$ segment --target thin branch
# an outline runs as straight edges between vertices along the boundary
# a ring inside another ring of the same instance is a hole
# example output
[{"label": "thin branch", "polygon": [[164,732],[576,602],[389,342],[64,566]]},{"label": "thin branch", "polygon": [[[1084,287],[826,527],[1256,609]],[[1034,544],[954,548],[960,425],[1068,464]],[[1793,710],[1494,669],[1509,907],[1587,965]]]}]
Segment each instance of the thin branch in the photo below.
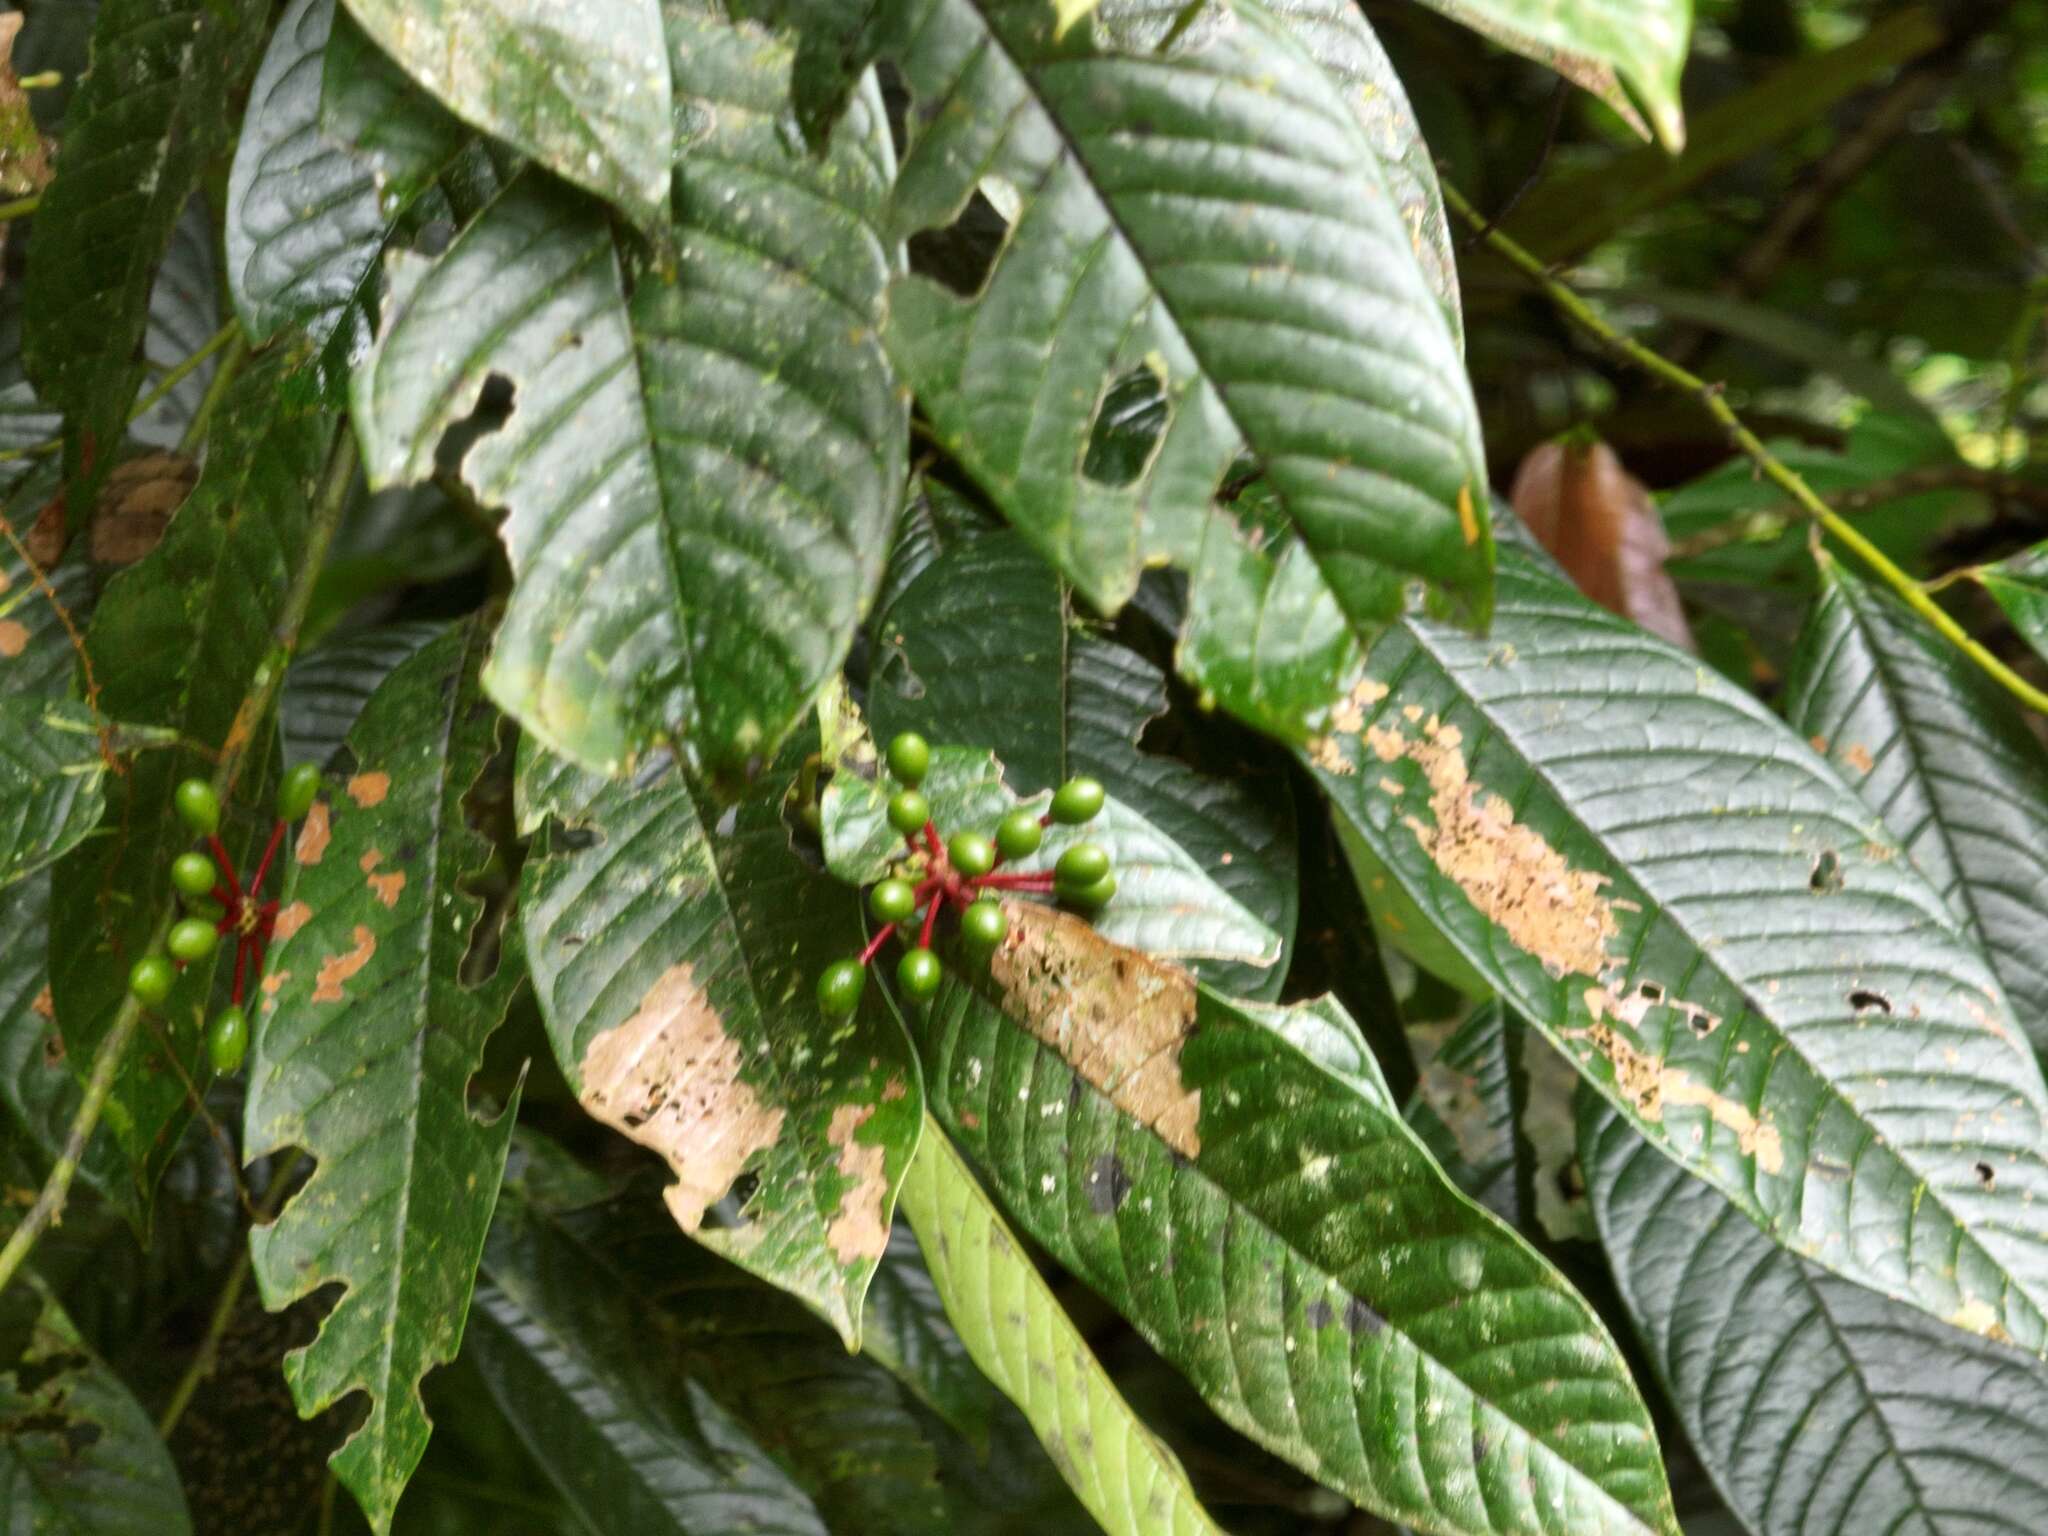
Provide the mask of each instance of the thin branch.
[{"label": "thin branch", "polygon": [[[268,652],[256,669],[251,690],[236,715],[252,727],[239,743],[230,738],[213,773],[212,787],[223,802],[229,799],[257,730],[275,704],[328,551],[344,511],[358,453],[346,420],[339,424],[315,503],[305,558],[295,574]],[[131,993],[125,996],[110,1029],[95,1051],[83,1099],[73,1117],[64,1146],[31,1209],[0,1250],[0,1293],[6,1289],[44,1231],[59,1220],[67,1195],[103,1111],[119,1067],[141,1023],[142,1005]],[[161,908],[147,948],[160,948],[178,910],[174,899]]]},{"label": "thin branch", "polygon": [[231,319],[197,350],[170,369],[151,391],[133,404],[127,419],[132,423],[159,403],[209,358],[241,335],[239,321]]},{"label": "thin branch", "polygon": [[[1851,514],[1927,492],[1953,489],[1981,491],[2048,512],[2048,484],[2019,479],[2008,473],[1965,464],[1944,464],[1919,467],[1822,497],[1835,512]],[[1667,563],[1693,558],[1737,543],[1774,540],[1803,515],[1798,503],[1789,502],[1719,523],[1673,545],[1666,559]]]},{"label": "thin branch", "polygon": [[250,349],[246,335],[231,321],[230,328],[234,331],[231,348],[223,359],[177,445],[177,452],[187,455],[193,454],[204,438],[212,417],[230,385],[248,358]]},{"label": "thin branch", "polygon": [[[1485,235],[1487,245],[1540,288],[1560,314],[1617,357],[1692,398],[1724,429],[1733,444],[1806,515],[1851,551],[1922,618],[2016,698],[2033,710],[2048,714],[2048,694],[2030,684],[1974,638],[1930,596],[1923,584],[1911,577],[1813,490],[1804,478],[1773,454],[1728,404],[1721,389],[1619,331],[1519,243],[1496,230]],[[1472,229],[1485,228],[1485,217],[1447,181],[1441,187],[1448,207]]]},{"label": "thin branch", "polygon": [[39,206],[43,194],[39,192],[28,196],[0,204],[0,221],[6,221],[32,214]]}]

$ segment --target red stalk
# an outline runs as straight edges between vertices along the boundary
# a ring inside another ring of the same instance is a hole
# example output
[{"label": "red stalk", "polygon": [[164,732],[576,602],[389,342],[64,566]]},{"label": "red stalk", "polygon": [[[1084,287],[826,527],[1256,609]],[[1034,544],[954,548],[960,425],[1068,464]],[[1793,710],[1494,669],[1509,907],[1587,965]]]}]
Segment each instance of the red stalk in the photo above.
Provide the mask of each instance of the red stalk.
[{"label": "red stalk", "polygon": [[873,957],[887,940],[896,931],[897,924],[891,923],[881,928],[858,956],[858,963],[863,966],[868,965]]}]

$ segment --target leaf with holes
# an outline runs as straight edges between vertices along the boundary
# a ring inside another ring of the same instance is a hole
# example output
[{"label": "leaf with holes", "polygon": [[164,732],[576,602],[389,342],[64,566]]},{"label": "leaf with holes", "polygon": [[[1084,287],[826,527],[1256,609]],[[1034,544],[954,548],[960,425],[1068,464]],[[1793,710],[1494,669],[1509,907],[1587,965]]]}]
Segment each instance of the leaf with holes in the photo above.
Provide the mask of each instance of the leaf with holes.
[{"label": "leaf with holes", "polygon": [[1120,804],[1144,818],[1245,909],[1281,936],[1284,958],[1276,963],[1204,967],[1205,978],[1238,995],[1275,997],[1283,979],[1299,906],[1296,834],[1290,786],[1280,774],[1232,761],[1219,773],[1200,773],[1174,758],[1140,750],[1145,725],[1166,712],[1165,677],[1138,653],[1076,623],[1059,578],[1013,533],[960,543],[927,565],[891,605],[881,628],[868,701],[876,738],[886,742],[902,729],[916,730],[932,741],[975,741],[987,745],[1004,765],[1006,779],[1021,795],[1050,790],[1074,774],[1094,775]]},{"label": "leaf with holes", "polygon": [[[354,20],[409,75],[462,120],[504,140],[566,180],[611,201],[651,232],[666,228],[676,120],[662,6],[655,0],[595,0],[569,7],[537,0],[344,0]],[[673,93],[678,106],[688,93],[680,87]]]},{"label": "leaf with holes", "polygon": [[1445,1533],[1676,1533],[1651,1424],[1619,1354],[1591,1309],[1539,1255],[1451,1185],[1401,1119],[1350,1020],[1329,1001],[1273,1011],[1227,1001],[1147,956],[1109,944],[1075,918],[1013,903],[1011,935],[975,984],[950,983],[915,1020],[934,1109],[992,1182],[1012,1214],[1063,1266],[1109,1298],[1230,1424],[1350,1498],[1395,1521]]},{"label": "leaf with holes", "polygon": [[[911,136],[893,202],[895,228],[906,235],[948,222],[988,177],[1016,192],[1016,218],[979,291],[966,298],[919,276],[899,280],[890,293],[888,346],[944,446],[1093,606],[1112,611],[1130,597],[1143,566],[1170,561],[1192,574],[1182,671],[1226,707],[1264,728],[1299,737],[1344,686],[1358,647],[1399,611],[1405,577],[1420,574],[1465,613],[1482,620],[1490,604],[1490,542],[1476,414],[1456,344],[1349,86],[1320,67],[1313,36],[1256,1],[1176,12],[1109,4],[1063,31],[1054,8],[1024,0],[890,0],[879,33],[912,94]],[[1087,460],[1100,409],[1122,382],[1155,378],[1169,413],[1150,453],[1123,484],[1093,477]],[[1264,471],[1266,508],[1214,504],[1250,458]]]},{"label": "leaf with holes", "polygon": [[0,695],[0,888],[47,866],[79,843],[98,823],[106,801],[103,786],[107,767],[95,721],[85,706],[31,695]]},{"label": "leaf with holes", "polygon": [[285,1372],[301,1414],[309,1417],[356,1391],[369,1394],[368,1416],[330,1463],[381,1533],[431,1432],[418,1389],[423,1374],[454,1357],[506,1155],[516,1101],[487,1123],[471,1111],[467,1087],[519,980],[517,964],[499,952],[502,910],[471,894],[471,880],[497,855],[490,839],[471,823],[470,799],[499,749],[500,718],[477,687],[485,627],[475,620],[452,627],[385,678],[348,737],[357,770],[301,826],[254,1023],[243,1149],[245,1159],[302,1146],[318,1166],[274,1223],[251,1231],[253,1270],[265,1304],[276,1311],[332,1282],[344,1286],[313,1342],[285,1357]]},{"label": "leaf with holes", "polygon": [[[2036,1050],[2048,1048],[2048,914],[2041,903],[2048,886],[2048,752],[2003,691],[1899,604],[1823,556],[1820,594],[1803,633],[1787,690],[1786,717],[1881,816],[1914,864],[1943,896],[1967,935],[1984,948]],[[1840,863],[1814,871],[1824,888],[1842,880]]]},{"label": "leaf with holes", "polygon": [[1590,1097],[1581,1128],[1581,1164],[1621,1294],[1688,1435],[1724,1497],[1755,1536],[1858,1536],[1877,1530],[1926,1532],[1930,1536],[2033,1536],[2048,1524],[2048,1368],[2011,1348],[1964,1336],[1909,1306],[1884,1298],[1777,1247],[1718,1194],[1651,1149],[1615,1114]]},{"label": "leaf with holes", "polygon": [[[1271,968],[1280,957],[1281,937],[1235,899],[1171,837],[1122,802],[1107,798],[1099,815],[1083,827],[1048,825],[1040,848],[1029,857],[1004,863],[1005,874],[1050,873],[1065,849],[1086,840],[1109,854],[1117,884],[1116,896],[1093,919],[1105,937],[1159,955],[1233,967]],[[881,879],[906,856],[905,841],[888,824],[885,813],[894,782],[874,775],[873,748],[864,740],[846,757],[820,800],[827,865],[842,881],[862,885]],[[991,834],[1005,814],[1020,807],[1045,814],[1051,792],[1019,797],[1006,785],[1003,765],[986,750],[936,745],[922,790],[930,802],[932,823],[943,838],[962,831]]]},{"label": "leaf with holes", "polygon": [[978,1366],[1023,1412],[1086,1508],[1109,1536],[1220,1536],[1172,1453],[1133,1412],[939,1126],[928,1125],[903,1187],[902,1202],[945,1304]]},{"label": "leaf with holes", "polygon": [[540,834],[523,872],[520,908],[534,984],[558,1062],[588,1112],[664,1157],[676,1178],[664,1197],[678,1226],[724,1257],[806,1301],[854,1346],[860,1339],[861,1300],[886,1245],[895,1194],[922,1125],[917,1066],[875,988],[845,1024],[827,1027],[814,1000],[818,972],[861,947],[854,894],[798,859],[778,793],[796,767],[793,758],[735,809],[723,813],[674,771],[639,789],[596,777],[530,746],[523,750],[519,781],[520,827]]},{"label": "leaf with holes", "polygon": [[[258,729],[244,703],[270,650],[293,576],[310,558],[311,511],[336,424],[286,406],[282,382],[303,354],[280,346],[241,374],[221,399],[202,476],[153,553],[108,580],[84,639],[100,685],[99,709],[114,720],[173,729],[185,743],[222,743]],[[82,1076],[127,996],[127,971],[151,940],[157,915],[171,897],[165,868],[193,839],[172,812],[172,790],[185,777],[210,772],[210,760],[189,746],[137,753],[125,773],[109,777],[104,835],[90,839],[54,867],[50,985],[69,1061]],[[205,1006],[216,961],[191,965],[127,1054],[110,1092],[106,1120],[134,1168],[144,1206],[190,1115],[192,1084],[208,1074],[197,1017]],[[230,814],[222,838],[239,859],[262,836],[254,821]],[[245,773],[244,794],[261,795],[266,759],[259,751]]]},{"label": "leaf with holes", "polygon": [[[1970,1329],[2048,1350],[2048,1227],[2032,1209],[2048,1197],[2042,1135],[2048,1095],[1996,977],[1875,816],[1798,736],[1696,660],[1593,607],[1532,560],[1503,547],[1497,624],[1485,641],[1415,618],[1384,637],[1335,730],[1304,753],[1354,844],[1445,942],[1568,1055],[1645,1136],[1723,1192],[1781,1243],[1835,1271]],[[1997,1169],[1995,1190],[1978,1177],[1980,1163]]]},{"label": "leaf with holes", "polygon": [[688,6],[667,12],[676,89],[703,129],[676,165],[676,265],[626,269],[603,210],[531,173],[519,178],[436,260],[395,256],[384,330],[354,380],[355,416],[375,485],[427,478],[445,430],[468,415],[494,374],[513,386],[510,417],[470,449],[460,471],[482,501],[508,509],[503,532],[517,579],[485,681],[495,697],[548,747],[601,772],[620,772],[654,743],[676,739],[697,766],[733,779],[770,757],[842,661],[877,581],[903,485],[906,412],[874,333],[895,252],[878,227],[892,161],[879,91],[869,82],[821,161],[784,133],[788,51]]}]

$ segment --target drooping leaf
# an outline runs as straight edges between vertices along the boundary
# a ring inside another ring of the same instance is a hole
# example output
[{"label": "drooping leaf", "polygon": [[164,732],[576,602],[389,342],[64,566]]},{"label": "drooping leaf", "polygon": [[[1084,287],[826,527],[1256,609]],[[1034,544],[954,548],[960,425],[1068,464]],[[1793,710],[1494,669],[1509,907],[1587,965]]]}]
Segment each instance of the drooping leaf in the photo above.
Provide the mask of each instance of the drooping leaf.
[{"label": "drooping leaf", "polygon": [[1646,1145],[1619,1117],[1590,1097],[1581,1127],[1581,1164],[1621,1294],[1687,1432],[1725,1499],[1755,1536],[1857,1536],[1880,1529],[1952,1536],[2029,1536],[2048,1526],[2048,1373],[2039,1361],[1988,1340],[1970,1338],[1908,1306],[1847,1282],[1777,1246],[1719,1195]]},{"label": "drooping leaf", "polygon": [[1993,597],[2017,633],[2039,654],[2048,657],[2048,543],[2043,543],[1998,563],[1973,569],[1969,574]]},{"label": "drooping leaf", "polygon": [[[1083,840],[1097,844],[1110,856],[1117,883],[1116,896],[1095,917],[1095,926],[1110,940],[1174,958],[1260,968],[1273,966],[1280,955],[1280,936],[1236,900],[1171,837],[1119,801],[1107,798],[1100,814],[1084,827],[1047,826],[1041,848],[1030,857],[1004,864],[1004,873],[1049,873],[1064,850]],[[863,763],[858,753],[848,755],[822,796],[823,838],[828,867],[843,881],[864,885],[883,878],[906,853],[904,841],[886,822],[886,808],[894,783],[876,773],[871,746]],[[930,770],[921,787],[930,802],[934,827],[944,838],[965,830],[991,834],[1004,815],[1020,806],[1043,813],[1050,801],[1050,792],[1018,797],[1005,783],[1003,765],[988,751],[943,745],[933,747]]]},{"label": "drooping leaf", "polygon": [[1022,795],[1052,789],[1072,774],[1092,774],[1124,806],[1143,817],[1250,913],[1281,935],[1284,956],[1279,963],[1204,971],[1205,978],[1238,995],[1275,997],[1284,975],[1299,905],[1293,800],[1285,778],[1248,767],[1205,775],[1170,757],[1140,750],[1145,725],[1166,710],[1165,678],[1139,654],[1077,624],[1056,574],[1013,533],[958,544],[929,564],[891,605],[878,638],[868,703],[877,741],[909,728],[936,742],[978,742],[1002,761],[1010,785]]},{"label": "drooping leaf", "polygon": [[1024,1413],[1083,1504],[1110,1536],[1220,1536],[1172,1453],[1133,1412],[939,1126],[928,1125],[902,1190],[903,1205],[952,1318],[978,1366]]},{"label": "drooping leaf", "polygon": [[[100,710],[115,720],[176,730],[185,742],[216,746],[262,723],[242,716],[243,702],[272,643],[293,577],[307,560],[311,509],[335,430],[333,422],[297,412],[280,402],[280,385],[299,355],[279,347],[238,376],[216,413],[204,474],[155,551],[108,581],[85,638],[101,688]],[[139,753],[107,787],[106,831],[55,866],[51,981],[60,1028],[72,1067],[83,1073],[127,995],[127,976],[170,898],[166,867],[192,836],[171,810],[173,788],[186,776],[211,773],[211,762],[188,746]],[[131,1046],[109,1097],[106,1118],[134,1168],[145,1203],[191,1111],[188,1084],[207,1080],[201,1032],[194,1022],[208,996],[215,960],[189,966],[168,1001]],[[261,836],[253,818],[230,816],[222,837],[235,856]],[[259,752],[243,789],[260,791],[265,757]]]},{"label": "drooping leaf", "polygon": [[981,982],[951,982],[912,1023],[925,1052],[932,1105],[1020,1222],[1062,1265],[1109,1298],[1227,1422],[1336,1490],[1387,1517],[1435,1532],[1676,1532],[1649,1418],[1598,1318],[1545,1261],[1451,1185],[1401,1120],[1351,1022],[1328,1001],[1275,1011],[1230,1003],[1147,956],[1106,943],[1076,919],[1012,903],[1012,932]]},{"label": "drooping leaf", "polygon": [[[992,1422],[997,1418],[1000,1401],[947,1316],[947,1307],[908,1227],[899,1221],[891,1229],[889,1244],[865,1298],[862,1351],[884,1367],[916,1399],[983,1455],[990,1450]],[[934,1134],[928,1125],[920,1136],[920,1147]]]},{"label": "drooping leaf", "polygon": [[591,0],[568,7],[542,0],[346,0],[349,11],[371,39],[460,119],[505,140],[561,177],[618,205],[651,233],[665,229],[674,156],[675,106],[689,94],[685,85],[672,90],[663,8],[656,0]]},{"label": "drooping leaf", "polygon": [[[672,772],[642,788],[602,779],[532,747],[521,750],[520,826],[542,833],[524,867],[520,905],[533,981],[560,1067],[590,1113],[664,1157],[677,1179],[664,1196],[678,1225],[723,1257],[799,1297],[857,1345],[863,1295],[886,1245],[895,1194],[922,1125],[918,1072],[901,1032],[873,989],[853,1018],[828,1029],[814,1000],[817,973],[861,946],[856,896],[797,858],[779,800],[793,762],[725,814]],[[729,1218],[713,1211],[743,1178],[750,1186]]]},{"label": "drooping leaf", "polygon": [[676,264],[635,270],[629,298],[610,223],[596,206],[531,174],[519,178],[433,263],[403,255],[392,264],[384,331],[355,380],[353,399],[373,484],[425,479],[445,429],[469,414],[494,373],[514,387],[510,418],[468,451],[461,472],[482,501],[508,509],[503,531],[517,580],[486,679],[493,695],[548,747],[601,772],[620,772],[652,744],[669,739],[715,775],[739,776],[772,754],[840,663],[876,584],[903,484],[905,411],[876,338],[883,288],[896,259],[878,224],[892,166],[884,109],[871,82],[819,161],[785,133],[787,50],[687,5],[672,5],[667,16],[677,92],[702,128],[676,165]]},{"label": "drooping leaf", "polygon": [[1503,547],[1497,624],[1484,641],[1418,618],[1388,633],[1335,730],[1305,753],[1353,844],[1470,967],[1561,1048],[1642,1133],[1725,1194],[1783,1244],[1842,1274],[1980,1333],[2004,1332],[2032,1350],[2048,1349],[2048,1231],[2030,1208],[2048,1189],[2041,1139],[2048,1094],[1997,980],[1874,815],[1794,733],[1698,662],[1592,606],[1528,557]]},{"label": "drooping leaf", "polygon": [[345,1287],[311,1344],[286,1356],[285,1372],[302,1415],[310,1417],[355,1391],[369,1394],[368,1416],[331,1464],[381,1533],[431,1431],[418,1393],[421,1376],[455,1356],[512,1129],[516,1100],[488,1124],[470,1110],[467,1086],[519,980],[515,961],[499,953],[498,919],[468,884],[495,854],[490,838],[471,823],[468,799],[499,746],[499,717],[478,689],[485,626],[474,620],[451,628],[389,674],[348,736],[357,771],[303,823],[253,1026],[243,1148],[249,1159],[298,1145],[316,1160],[315,1172],[272,1224],[251,1231],[252,1268],[266,1306],[277,1310],[334,1281]]},{"label": "drooping leaf", "polygon": [[[1909,612],[1824,555],[1820,594],[1803,634],[1784,704],[1787,718],[1866,800],[1986,954],[2011,1000],[2013,1014],[2038,1049],[2048,1048],[2048,847],[2048,752],[2003,692],[1956,649],[1926,631]],[[1843,878],[1839,867],[1814,872],[1824,892]]]},{"label": "drooping leaf", "polygon": [[0,695],[0,888],[49,865],[81,841],[99,821],[104,805],[103,781],[108,767],[94,718],[82,705],[24,694]]},{"label": "drooping leaf", "polygon": [[148,1416],[118,1377],[88,1347],[57,1300],[32,1271],[24,1271],[0,1295],[0,1505],[12,1533],[58,1536],[189,1536],[191,1527],[176,1469]]},{"label": "drooping leaf", "polygon": [[279,726],[282,755],[287,765],[308,762],[332,768],[364,707],[387,676],[445,630],[445,625],[431,621],[406,621],[351,633],[307,653],[292,664],[279,700]]},{"label": "drooping leaf", "polygon": [[[978,293],[966,299],[920,276],[900,280],[890,293],[889,350],[948,450],[1093,606],[1112,611],[1131,596],[1143,566],[1170,560],[1194,582],[1180,664],[1192,682],[1253,723],[1289,736],[1307,730],[1346,683],[1358,644],[1397,612],[1406,574],[1424,575],[1474,617],[1488,611],[1489,548],[1476,417],[1456,345],[1389,188],[1374,138],[1301,37],[1256,0],[1175,20],[1164,10],[1121,12],[1116,0],[1063,33],[1053,8],[1023,0],[891,0],[881,30],[913,96],[910,145],[896,186],[895,225],[905,235],[949,221],[989,176],[1017,192],[1015,221]],[[1115,386],[1143,370],[1161,381],[1171,418],[1135,480],[1115,484],[1092,478],[1084,461],[1099,412]],[[1266,508],[1212,504],[1248,454],[1262,467],[1271,492]],[[1239,211],[1227,222],[1213,216],[1219,196]]]},{"label": "drooping leaf", "polygon": [[[57,175],[45,193],[31,229],[24,327],[24,357],[45,401],[64,409],[79,430],[93,435],[103,465],[120,440],[122,422],[141,374],[134,361],[144,334],[153,277],[177,221],[206,166],[235,127],[221,103],[233,97],[260,48],[270,7],[264,0],[103,0],[94,25],[91,67],[69,105]],[[79,438],[75,431],[66,452],[75,467]]]}]

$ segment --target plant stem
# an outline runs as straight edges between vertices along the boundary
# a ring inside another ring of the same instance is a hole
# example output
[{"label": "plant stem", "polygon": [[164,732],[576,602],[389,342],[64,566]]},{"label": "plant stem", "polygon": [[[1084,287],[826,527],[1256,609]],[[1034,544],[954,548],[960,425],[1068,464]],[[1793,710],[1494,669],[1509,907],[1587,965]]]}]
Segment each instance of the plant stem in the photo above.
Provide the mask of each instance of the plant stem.
[{"label": "plant stem", "polygon": [[[171,368],[150,392],[137,401],[130,411],[127,419],[132,422],[140,418],[167,396],[173,389],[218,351],[241,335],[238,320],[231,320],[196,351]],[[208,392],[210,397],[221,380],[217,371],[216,379]]]},{"label": "plant stem", "polygon": [[[294,577],[269,649],[257,669],[236,718],[250,721],[248,733],[224,749],[210,781],[217,797],[225,803],[233,790],[248,751],[275,704],[320,572],[345,508],[358,457],[352,433],[346,421],[340,422],[315,501],[305,557]],[[69,1190],[100,1117],[117,1072],[142,1020],[143,1005],[130,993],[124,996],[112,1026],[95,1051],[84,1097],[73,1116],[63,1148],[26,1216],[0,1249],[0,1293],[5,1290],[45,1230],[59,1220]],[[148,948],[160,947],[179,909],[175,896],[160,910]]]},{"label": "plant stem", "polygon": [[1786,492],[1798,509],[1855,554],[1885,585],[1988,675],[2031,709],[2048,714],[2048,694],[2028,683],[1974,638],[1929,595],[1928,591],[1817,494],[1802,476],[1781,461],[1744,423],[1723,397],[1723,390],[1619,331],[1523,246],[1495,229],[1488,229],[1483,215],[1447,181],[1441,185],[1446,204],[1469,228],[1485,230],[1484,243],[1537,285],[1560,313],[1614,355],[1696,400],[1765,477]]},{"label": "plant stem", "polygon": [[[1958,463],[1922,466],[1823,497],[1829,506],[1840,513],[1862,512],[1897,500],[1934,491],[1954,489],[1978,491],[2048,510],[2048,485],[2019,479],[2011,473]],[[1779,536],[1801,509],[1791,503],[1741,516],[1710,527],[1673,545],[1666,559],[1667,563],[1688,559],[1749,539],[1766,540]]]},{"label": "plant stem", "polygon": [[234,329],[233,345],[222,361],[192,418],[181,435],[177,452],[190,455],[203,440],[211,419],[228,387],[239,373],[250,352],[246,338],[231,321],[229,329]]},{"label": "plant stem", "polygon": [[32,214],[40,204],[42,194],[38,192],[19,199],[0,204],[0,221],[10,220]]}]

